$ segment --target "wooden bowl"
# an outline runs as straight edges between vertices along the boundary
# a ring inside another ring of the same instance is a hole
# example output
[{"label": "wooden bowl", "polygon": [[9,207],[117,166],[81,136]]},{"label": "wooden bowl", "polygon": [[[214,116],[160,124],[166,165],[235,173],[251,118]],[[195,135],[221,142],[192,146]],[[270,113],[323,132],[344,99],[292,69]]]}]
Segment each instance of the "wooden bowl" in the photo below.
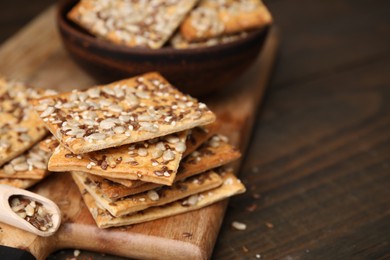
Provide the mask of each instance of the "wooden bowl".
[{"label": "wooden bowl", "polygon": [[175,49],[171,47],[164,47],[157,50],[137,47],[132,48],[111,43],[95,37],[84,30],[68,19],[65,14],[79,1],[75,0],[64,0],[59,2],[57,17],[57,22],[62,40],[66,49],[77,63],[87,72],[102,84],[152,71],[158,71],[174,85],[186,93],[196,96],[204,95],[216,90],[224,88],[239,76],[255,61],[267,35],[268,28],[249,32],[247,36],[232,42],[208,47],[185,49]]}]

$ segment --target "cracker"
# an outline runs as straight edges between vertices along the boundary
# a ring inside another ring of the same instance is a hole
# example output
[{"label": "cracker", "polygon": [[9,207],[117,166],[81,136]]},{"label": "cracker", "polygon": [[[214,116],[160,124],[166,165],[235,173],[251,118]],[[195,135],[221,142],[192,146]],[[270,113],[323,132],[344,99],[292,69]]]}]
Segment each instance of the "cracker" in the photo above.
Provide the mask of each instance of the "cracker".
[{"label": "cracker", "polygon": [[25,84],[18,82],[10,81],[0,78],[0,166],[25,152],[27,150],[40,140],[46,135],[47,131],[39,117],[35,113],[28,102],[32,98],[38,98],[43,95],[52,94],[54,91],[28,88]]},{"label": "cracker", "polygon": [[47,151],[41,149],[41,143],[46,141],[42,141],[29,150],[23,154],[15,158],[8,163],[7,163],[0,168],[0,178],[21,179],[35,179],[40,180],[48,175],[47,165],[51,152]]},{"label": "cracker", "polygon": [[79,184],[91,194],[98,203],[100,205],[109,211],[112,215],[117,217],[134,213],[147,208],[166,204],[189,196],[201,192],[215,188],[222,184],[222,178],[216,173],[211,171],[176,183],[172,187],[166,186],[161,188],[149,190],[149,191],[126,197],[114,202],[107,200],[100,191],[100,187],[95,185],[90,179],[81,173],[72,173],[73,179],[79,182]]},{"label": "cracker", "polygon": [[[114,183],[114,185],[120,184],[118,185],[126,187],[130,188],[130,187],[132,188],[140,186],[145,183],[143,181],[135,180],[121,179],[119,178],[103,177],[91,174],[88,175],[93,175],[94,179],[95,177],[97,181],[106,180],[107,180]],[[158,185],[157,183],[156,185]]]},{"label": "cracker", "polygon": [[226,136],[218,134],[219,135],[215,135],[211,138],[199,148],[181,161],[179,168],[178,173],[183,176],[180,178],[185,178],[205,171],[206,170],[218,167],[224,165],[233,161],[239,158],[242,154],[236,148],[228,143],[228,139]]},{"label": "cracker", "polygon": [[45,138],[45,140],[41,141],[39,144],[40,149],[51,154],[52,154],[57,147],[58,147],[59,143],[57,139],[52,135],[48,136],[50,137]]},{"label": "cracker", "polygon": [[0,178],[0,184],[3,184],[11,186],[22,189],[26,189],[29,188],[39,182],[41,180],[35,179],[23,179],[5,178]]},{"label": "cracker", "polygon": [[189,130],[186,141],[186,149],[184,153],[183,154],[183,158],[190,154],[194,151],[211,137],[216,134],[220,127],[220,123],[216,121],[216,122],[213,123],[208,125],[196,127],[192,129]]},{"label": "cracker", "polygon": [[86,172],[101,176],[135,180],[140,180],[167,185],[171,185],[175,177],[182,155],[186,148],[185,143],[187,135],[187,131],[176,133],[146,141],[89,153],[81,155],[75,155],[62,146],[59,146],[54,152],[49,161],[48,167],[50,171],[77,171]]},{"label": "cracker", "polygon": [[261,28],[272,23],[272,18],[270,13],[263,3],[259,0],[224,0],[220,1],[212,0],[202,0],[199,5],[195,8],[183,22],[180,27],[181,35],[189,42],[194,42],[226,35],[229,35],[257,28]]},{"label": "cracker", "polygon": [[163,0],[135,1],[117,0],[113,1],[93,0],[81,0],[68,14],[68,18],[83,27],[91,33],[108,41],[133,47],[138,46],[153,48],[154,49],[162,47],[175,30],[186,15],[199,0],[188,0],[184,1],[178,0],[165,1]]},{"label": "cracker", "polygon": [[157,207],[152,207],[134,214],[132,214],[120,217],[114,217],[106,210],[96,203],[93,197],[88,192],[83,189],[81,185],[79,187],[81,191],[84,201],[96,223],[99,228],[105,228],[122,226],[140,223],[184,213],[199,209],[237,194],[245,192],[245,188],[239,179],[236,178],[231,170],[227,170],[226,172],[222,172],[221,176],[223,180],[223,184],[217,188],[196,194],[184,199],[161,206]]},{"label": "cracker", "polygon": [[215,115],[208,109],[206,105],[187,95],[183,94],[173,87],[159,73],[149,73],[140,76],[115,82],[107,85],[94,87],[84,91],[74,91],[43,99],[33,100],[32,103],[51,132],[66,148],[76,154],[80,154],[147,140],[196,127],[196,126],[209,124],[215,121]]},{"label": "cracker", "polygon": [[[199,149],[190,156],[182,160],[174,182],[184,180],[184,179],[201,173],[214,168],[227,164],[240,157],[240,153],[232,146],[228,144],[226,138],[220,136],[216,136],[208,141]],[[135,185],[130,188],[111,181],[99,176],[96,176],[91,174],[87,174],[90,180],[95,183],[95,185],[99,186],[101,193],[104,198],[113,202],[128,195],[132,195],[160,187],[162,185],[151,183],[147,183],[140,181],[135,181],[131,182]]]},{"label": "cracker", "polygon": [[[192,129],[190,129],[186,139],[186,149],[183,154],[183,158],[185,157],[197,149],[203,143],[217,132],[221,124],[215,122],[209,125],[196,127]],[[112,182],[120,184],[127,187],[133,187],[131,188],[138,187],[146,182],[141,181],[137,181],[107,177],[106,175],[105,179],[112,181]],[[103,180],[101,177],[91,176],[91,178],[95,178],[97,182],[102,182]],[[113,184],[115,186],[119,186],[114,184]]]}]

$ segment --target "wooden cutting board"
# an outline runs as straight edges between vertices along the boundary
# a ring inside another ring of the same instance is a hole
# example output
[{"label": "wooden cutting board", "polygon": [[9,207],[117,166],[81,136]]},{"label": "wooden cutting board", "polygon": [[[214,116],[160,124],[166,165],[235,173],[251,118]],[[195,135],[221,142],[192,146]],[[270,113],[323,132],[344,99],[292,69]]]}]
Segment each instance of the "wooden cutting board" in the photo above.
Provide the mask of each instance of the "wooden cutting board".
[{"label": "wooden cutting board", "polygon": [[[57,203],[63,214],[63,221],[59,230],[54,236],[47,238],[39,237],[4,224],[0,223],[0,245],[25,249],[32,253],[37,259],[44,259],[53,251],[63,248],[76,248],[135,258],[198,259],[206,259],[210,257],[220,228],[227,205],[227,200],[197,211],[132,226],[102,230],[97,227],[88,210],[83,203],[80,193],[67,173],[56,173],[32,189],[34,191],[51,199]],[[29,82],[34,86],[43,87],[48,87],[64,91],[77,87],[84,88],[95,84],[94,80],[77,67],[62,47],[55,25],[55,8],[51,7],[8,41],[0,47],[0,74],[9,78]],[[209,105],[223,122],[223,132],[229,136],[231,141],[244,153],[250,136],[257,109],[264,92],[276,54],[278,39],[276,31],[272,28],[263,51],[254,65],[235,83],[225,90],[203,101]],[[238,171],[239,162],[235,166]]]}]

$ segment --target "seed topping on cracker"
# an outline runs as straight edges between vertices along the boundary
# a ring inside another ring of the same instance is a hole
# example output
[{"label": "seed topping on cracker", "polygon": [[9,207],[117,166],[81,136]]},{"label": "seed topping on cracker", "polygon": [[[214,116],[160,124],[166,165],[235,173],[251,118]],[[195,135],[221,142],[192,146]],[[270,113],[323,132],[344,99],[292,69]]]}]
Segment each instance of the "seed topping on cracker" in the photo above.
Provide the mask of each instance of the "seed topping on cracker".
[{"label": "seed topping on cracker", "polygon": [[101,176],[118,178],[132,180],[141,180],[170,185],[174,180],[182,155],[186,148],[185,142],[187,135],[187,131],[180,132],[136,143],[88,153],[81,155],[75,155],[62,146],[59,146],[54,152],[49,161],[49,169],[52,171],[77,171],[86,172]]},{"label": "seed topping on cracker", "polygon": [[99,186],[88,178],[85,174],[79,173],[72,173],[73,178],[81,182],[81,185],[103,206],[115,216],[120,216],[136,212],[147,208],[165,204],[191,195],[203,191],[212,189],[222,185],[223,181],[219,175],[212,171],[210,171],[181,181],[177,182],[172,186],[165,186],[122,198],[114,202],[110,201],[102,194]]},{"label": "seed topping on cracker", "polygon": [[[158,206],[151,207],[141,211],[118,217],[113,216],[106,208],[102,207],[84,187],[82,182],[76,178],[75,181],[82,194],[85,203],[99,228],[105,228],[117,226],[121,226],[140,223],[187,212],[202,208],[216,202],[240,193],[244,192],[245,188],[241,181],[234,176],[232,170],[228,169],[219,169],[218,171],[224,183],[218,187],[191,195],[173,202]],[[229,178],[231,181],[227,182],[225,181]]]},{"label": "seed topping on cracker", "polygon": [[[240,154],[235,148],[222,140],[222,139],[226,141],[226,137],[221,139],[216,136],[213,141],[206,142],[205,144],[196,151],[196,157],[191,156],[187,157],[180,162],[180,166],[175,178],[174,183],[202,173],[214,168],[227,164],[239,158]],[[118,183],[124,179],[114,179],[108,180],[104,177],[99,176],[92,174],[87,174],[88,178],[98,186],[101,194],[107,199],[111,201],[115,201],[126,196],[135,194],[157,188],[163,186],[160,184],[145,182],[140,180],[136,181],[131,181],[131,186],[125,186]],[[216,139],[220,139],[218,146],[211,146],[210,143],[214,143]]]},{"label": "seed topping on cracker", "polygon": [[[215,120],[215,115],[208,109],[206,105],[187,95],[183,94],[174,88],[158,73],[151,73],[141,76],[116,82],[108,85],[95,87],[85,91],[76,91],[33,101],[34,106],[50,130],[65,147],[74,153],[78,154],[145,140],[192,128],[196,126],[210,123]],[[167,152],[161,155],[168,159],[173,155]],[[184,147],[177,147],[178,150]]]},{"label": "seed topping on cracker", "polygon": [[191,12],[181,25],[180,30],[181,34],[187,41],[192,42],[201,41],[207,39],[234,34],[240,32],[263,27],[271,23],[272,18],[268,10],[260,0],[202,0],[198,6],[193,10]]},{"label": "seed topping on cracker", "polygon": [[24,84],[19,82],[10,81],[0,78],[0,166],[24,152],[41,139],[43,138],[47,131],[38,116],[37,116],[29,103],[29,100],[48,95],[55,94],[55,92],[50,90],[35,89],[29,88]]},{"label": "seed topping on cracker", "polygon": [[152,48],[160,48],[167,40],[179,25],[183,18],[193,7],[198,0],[188,0],[184,1],[176,0],[171,0],[167,1],[159,0],[140,1],[136,0],[114,0],[110,1],[100,0],[83,0],[71,10],[68,17],[72,20],[94,34],[109,41],[130,46],[140,46]]},{"label": "seed topping on cracker", "polygon": [[21,155],[15,158],[8,163],[7,163],[0,168],[0,177],[13,178],[21,178],[42,179],[47,172],[47,163],[51,153],[43,150],[40,148],[40,144],[36,144],[33,148]]}]

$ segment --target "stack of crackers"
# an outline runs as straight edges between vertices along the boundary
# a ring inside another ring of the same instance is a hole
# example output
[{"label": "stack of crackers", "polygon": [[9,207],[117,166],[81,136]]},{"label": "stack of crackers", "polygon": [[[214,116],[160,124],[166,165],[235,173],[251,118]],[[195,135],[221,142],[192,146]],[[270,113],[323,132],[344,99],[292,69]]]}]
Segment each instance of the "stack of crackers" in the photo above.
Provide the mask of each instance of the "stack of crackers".
[{"label": "stack of crackers", "polygon": [[238,159],[241,154],[229,144],[227,138],[219,134],[215,116],[206,105],[189,96],[178,91],[158,73],[150,73],[82,91],[77,90],[30,101],[44,123],[60,144],[54,151],[48,162],[49,171],[70,172],[98,226],[104,228],[138,223],[194,210],[236,194],[244,192],[245,188],[229,169],[219,167]]},{"label": "stack of crackers", "polygon": [[81,0],[68,14],[68,18],[76,23],[94,35],[108,41],[132,47],[145,47],[157,49],[169,44],[175,48],[189,48],[209,46],[229,42],[246,36],[246,32],[264,27],[272,23],[272,18],[268,10],[260,0],[172,0],[168,1],[162,0],[137,1],[131,0],[115,0],[111,1],[101,0]]},{"label": "stack of crackers", "polygon": [[47,131],[42,121],[36,114],[29,103],[31,99],[43,97],[42,96],[55,94],[55,92],[48,90],[42,90],[29,88],[25,84],[18,82],[10,81],[0,78],[0,184],[5,184],[25,189],[30,187],[46,177],[49,173],[47,169],[47,162],[51,154],[49,147],[53,140],[49,139],[41,140],[47,135]]}]

